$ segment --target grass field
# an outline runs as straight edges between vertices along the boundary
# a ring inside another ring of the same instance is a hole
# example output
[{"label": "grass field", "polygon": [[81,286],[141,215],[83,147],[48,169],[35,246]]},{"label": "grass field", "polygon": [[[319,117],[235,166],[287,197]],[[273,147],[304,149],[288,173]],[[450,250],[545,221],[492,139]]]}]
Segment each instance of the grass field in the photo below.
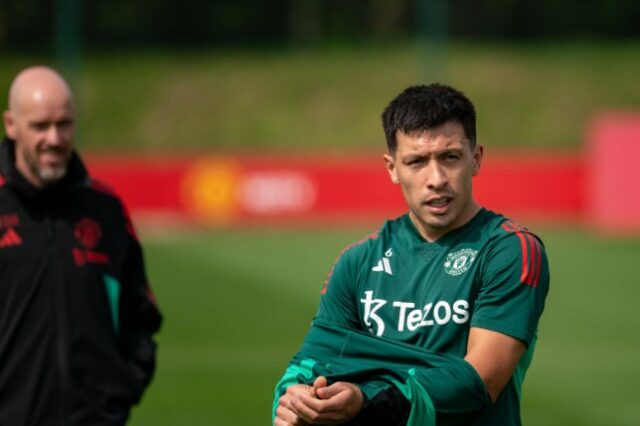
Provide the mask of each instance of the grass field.
[{"label": "grass field", "polygon": [[[640,105],[639,62],[640,41],[610,43],[598,42],[572,42],[502,43],[452,41],[442,53],[430,57],[430,51],[410,43],[365,44],[299,49],[278,49],[178,51],[83,52],[75,84],[80,107],[81,146],[86,149],[184,150],[189,149],[310,150],[378,149],[384,143],[379,119],[380,113],[393,96],[409,85],[440,80],[454,85],[466,92],[478,107],[478,138],[487,147],[579,148],[584,140],[585,127],[593,114],[602,109],[636,108]],[[51,63],[50,58],[0,55],[0,95],[3,99],[12,76],[24,66],[40,62]]]},{"label": "grass field", "polygon": [[[134,411],[131,425],[268,425],[273,386],[302,339],[315,309],[324,276],[342,248],[371,230],[362,228],[356,230],[332,229],[263,229],[183,232],[170,234],[144,233],[148,270],[166,321],[159,337],[160,350],[157,375],[141,406]],[[640,239],[604,239],[579,230],[562,231],[554,229],[540,232],[545,240],[552,263],[552,287],[541,325],[538,349],[524,388],[524,424],[529,426],[566,425],[637,425],[640,417],[640,404],[637,399],[637,381],[640,377],[637,300],[640,296],[636,268],[640,254]]]}]

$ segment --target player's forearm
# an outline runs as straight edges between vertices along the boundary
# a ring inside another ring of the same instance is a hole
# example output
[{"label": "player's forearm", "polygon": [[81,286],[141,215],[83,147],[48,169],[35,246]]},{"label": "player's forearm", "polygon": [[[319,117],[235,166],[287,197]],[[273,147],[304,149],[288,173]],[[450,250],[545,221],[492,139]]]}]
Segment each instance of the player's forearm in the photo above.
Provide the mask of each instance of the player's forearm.
[{"label": "player's forearm", "polygon": [[443,413],[466,413],[481,410],[491,405],[492,401],[484,383],[482,379],[471,365],[461,359],[460,361],[447,367],[437,368],[416,368],[414,377],[430,397],[436,410]]},{"label": "player's forearm", "polygon": [[520,360],[526,349],[524,343],[519,340],[495,331],[472,327],[468,343],[468,351],[465,359],[475,370],[482,379],[493,401],[496,400],[513,375],[513,371]]}]

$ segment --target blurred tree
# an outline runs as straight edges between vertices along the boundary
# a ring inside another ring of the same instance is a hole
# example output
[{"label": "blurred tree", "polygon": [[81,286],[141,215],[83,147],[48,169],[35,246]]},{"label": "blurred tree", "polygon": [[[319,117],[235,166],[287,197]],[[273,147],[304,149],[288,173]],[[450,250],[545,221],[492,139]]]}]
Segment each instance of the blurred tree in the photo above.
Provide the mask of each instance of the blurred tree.
[{"label": "blurred tree", "polygon": [[546,0],[529,1],[523,0],[449,0],[451,13],[451,34],[458,36],[471,37],[512,38],[592,37],[615,38],[640,36],[640,2],[636,0],[566,0],[562,1]]},{"label": "blurred tree", "polygon": [[[184,47],[227,44],[253,44],[341,40],[367,39],[373,37],[401,37],[419,34],[418,22],[415,18],[419,4],[430,0],[184,0],[177,2],[166,0],[83,0],[82,31],[83,45],[92,48],[103,46],[113,47],[178,45]],[[448,12],[449,37],[488,37],[492,38],[585,37],[620,38],[640,36],[640,0],[536,0],[443,0]],[[17,50],[54,49],[53,43],[56,0],[0,0],[0,41],[4,48]]]},{"label": "blurred tree", "polygon": [[32,50],[41,50],[39,49],[51,50],[53,47],[52,39],[54,26],[54,4],[55,0],[24,0],[18,1],[0,0],[6,17],[12,17],[5,21],[7,25],[4,30],[6,35],[5,42],[5,47],[14,49],[29,48]]},{"label": "blurred tree", "polygon": [[410,9],[410,0],[371,0],[369,3],[369,20],[371,33],[376,36],[391,36],[406,35],[409,33],[410,25],[409,13]]},{"label": "blurred tree", "polygon": [[7,30],[6,7],[4,3],[0,1],[0,49],[1,49],[5,46],[6,40]]},{"label": "blurred tree", "polygon": [[321,18],[322,14],[322,0],[294,0],[289,2],[289,37],[292,44],[296,45],[319,41],[322,34]]}]

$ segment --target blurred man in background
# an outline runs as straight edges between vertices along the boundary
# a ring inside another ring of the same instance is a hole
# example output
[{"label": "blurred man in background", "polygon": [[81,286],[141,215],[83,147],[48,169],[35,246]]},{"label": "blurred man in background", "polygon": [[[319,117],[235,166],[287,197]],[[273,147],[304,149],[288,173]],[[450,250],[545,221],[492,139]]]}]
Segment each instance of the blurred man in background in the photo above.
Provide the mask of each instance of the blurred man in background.
[{"label": "blurred man in background", "polygon": [[146,279],[141,248],[124,206],[112,192],[89,176],[80,158],[73,149],[75,129],[75,103],[68,85],[56,71],[40,66],[26,69],[17,75],[10,88],[8,110],[4,112],[5,138],[0,149],[0,425],[125,425],[131,406],[139,401],[153,374],[156,354],[153,336],[160,328],[161,318]]},{"label": "blurred man in background", "polygon": [[503,216],[481,207],[473,198],[472,179],[479,173],[484,149],[476,143],[475,108],[461,92],[442,84],[409,87],[391,102],[382,115],[388,150],[383,159],[392,182],[400,186],[409,211],[398,219],[386,222],[377,233],[343,251],[323,288],[319,310],[301,348],[277,386],[272,415],[275,426],[315,424],[388,425],[414,424],[519,425],[521,384],[534,352],[538,323],[548,291],[549,273],[545,250],[538,237]]}]

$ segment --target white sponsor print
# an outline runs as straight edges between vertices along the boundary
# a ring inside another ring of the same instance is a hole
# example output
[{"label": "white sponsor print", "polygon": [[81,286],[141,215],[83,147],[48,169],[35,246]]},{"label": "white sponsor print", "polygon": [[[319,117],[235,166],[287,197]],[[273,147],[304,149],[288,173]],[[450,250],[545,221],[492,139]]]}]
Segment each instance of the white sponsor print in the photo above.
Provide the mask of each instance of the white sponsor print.
[{"label": "white sponsor print", "polygon": [[415,309],[415,303],[409,302],[394,302],[393,306],[399,308],[397,330],[402,331],[406,330],[413,331],[421,327],[429,327],[435,324],[442,325],[446,324],[452,321],[458,324],[463,324],[467,322],[469,318],[468,310],[469,306],[468,301],[464,300],[457,300],[451,305],[446,301],[439,301],[435,303],[428,303],[421,309]]},{"label": "white sponsor print", "polygon": [[[413,332],[422,327],[430,327],[436,325],[444,325],[453,322],[457,324],[463,324],[469,321],[469,301],[460,299],[452,303],[443,300],[426,304],[421,308],[416,308],[416,303],[412,302],[394,301],[390,304],[394,307],[395,319],[393,326],[399,332],[409,331]],[[373,291],[364,291],[365,297],[359,301],[364,305],[363,320],[370,333],[380,336],[384,335],[385,327],[385,323],[377,312],[390,302],[384,299],[377,299],[373,297]],[[373,327],[374,322],[376,327]]]},{"label": "white sponsor print", "polygon": [[[361,299],[360,302],[364,304],[364,322],[367,327],[369,327],[368,331],[373,334],[380,336],[384,333],[385,325],[383,321],[376,313],[378,309],[379,309],[387,303],[387,301],[382,299],[373,299],[373,291],[365,291],[365,299]],[[374,333],[372,326],[372,320],[376,323],[377,329]]]}]

